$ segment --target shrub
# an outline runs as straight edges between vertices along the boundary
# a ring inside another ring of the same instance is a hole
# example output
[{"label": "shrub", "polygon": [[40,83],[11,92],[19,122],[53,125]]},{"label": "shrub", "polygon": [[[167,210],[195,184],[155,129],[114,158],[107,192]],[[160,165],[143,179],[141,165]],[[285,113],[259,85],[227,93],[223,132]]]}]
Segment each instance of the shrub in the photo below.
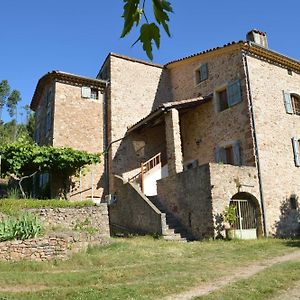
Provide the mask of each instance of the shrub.
[{"label": "shrub", "polygon": [[13,218],[14,217],[0,221],[0,241],[4,241],[16,239],[23,240],[36,237],[43,232],[43,227],[41,223],[36,216],[28,213],[24,213],[26,214],[21,214],[17,217]]}]

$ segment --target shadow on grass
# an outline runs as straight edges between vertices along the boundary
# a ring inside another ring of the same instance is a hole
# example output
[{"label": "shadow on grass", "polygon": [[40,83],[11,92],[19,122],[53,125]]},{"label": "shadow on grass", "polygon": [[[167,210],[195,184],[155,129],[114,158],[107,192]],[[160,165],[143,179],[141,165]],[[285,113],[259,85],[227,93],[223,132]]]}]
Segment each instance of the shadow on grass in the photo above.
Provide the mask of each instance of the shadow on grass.
[{"label": "shadow on grass", "polygon": [[300,248],[300,237],[298,240],[298,238],[296,239],[291,239],[286,241],[285,244],[290,247]]}]

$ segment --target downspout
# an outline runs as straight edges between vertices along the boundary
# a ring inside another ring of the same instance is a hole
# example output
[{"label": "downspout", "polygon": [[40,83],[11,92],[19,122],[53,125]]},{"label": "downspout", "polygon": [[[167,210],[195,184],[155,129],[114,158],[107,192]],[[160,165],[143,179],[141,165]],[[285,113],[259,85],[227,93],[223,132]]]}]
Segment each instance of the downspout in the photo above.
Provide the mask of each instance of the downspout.
[{"label": "downspout", "polygon": [[[246,54],[244,51],[242,53],[246,71],[246,79],[249,98],[250,110],[250,116],[252,124],[253,130],[253,134],[255,150],[257,164],[258,176],[259,184],[259,188],[261,203],[263,219],[263,223],[264,233],[266,237],[268,237],[267,222],[266,210],[264,198],[263,185],[263,181],[261,172],[261,168],[259,156],[258,145],[258,141],[256,131],[256,125],[254,115],[253,104],[253,100],[252,96],[251,89],[250,79],[248,66],[247,55],[249,52],[248,50]],[[249,46],[250,48],[250,44],[248,44]]]}]

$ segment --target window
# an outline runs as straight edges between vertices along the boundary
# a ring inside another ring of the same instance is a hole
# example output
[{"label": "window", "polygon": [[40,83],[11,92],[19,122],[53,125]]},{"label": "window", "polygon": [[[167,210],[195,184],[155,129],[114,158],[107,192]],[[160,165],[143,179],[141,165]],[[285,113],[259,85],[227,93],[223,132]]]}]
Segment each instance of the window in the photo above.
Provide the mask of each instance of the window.
[{"label": "window", "polygon": [[233,106],[238,103],[242,101],[242,95],[241,91],[240,80],[237,80],[233,82],[228,84],[226,88],[217,91],[217,99],[219,108],[219,112],[227,109],[228,108]]},{"label": "window", "polygon": [[219,106],[219,110],[222,111],[228,108],[230,106],[228,105],[227,90],[225,89],[223,90],[219,92],[218,91]]},{"label": "window", "polygon": [[292,137],[292,142],[294,155],[294,159],[296,167],[300,167],[300,150],[299,152],[300,146],[300,139],[294,137],[293,139]]},{"label": "window", "polygon": [[234,165],[239,166],[241,165],[241,149],[240,142],[238,141],[232,142],[234,143],[229,144],[224,147],[216,147],[215,152],[215,160],[217,163],[221,163]]},{"label": "window", "polygon": [[206,64],[202,64],[195,72],[196,80],[196,84],[200,84],[199,83],[206,80],[207,78],[208,80],[208,67],[207,62]]},{"label": "window", "polygon": [[192,169],[198,167],[198,160],[194,160],[190,161],[184,164],[184,170],[187,170]]},{"label": "window", "polygon": [[84,98],[91,98],[91,89],[90,87],[82,86],[81,91],[81,97]]},{"label": "window", "polygon": [[48,110],[46,118],[45,129],[45,133],[47,134],[51,128],[52,126],[52,114],[51,110],[52,109]]},{"label": "window", "polygon": [[290,208],[296,210],[298,207],[298,202],[296,196],[295,197],[294,195],[290,197]]},{"label": "window", "polygon": [[90,87],[83,86],[81,89],[81,96],[82,98],[93,99],[98,99],[98,89],[94,88],[90,88]]},{"label": "window", "polygon": [[91,94],[90,98],[93,99],[97,100],[98,98],[98,90],[96,89],[91,89]]},{"label": "window", "polygon": [[52,88],[48,89],[46,96],[46,107],[48,107],[51,102],[52,98],[52,89],[50,89]]},{"label": "window", "polygon": [[300,115],[300,96],[296,94],[292,94],[286,91],[283,91],[284,100],[285,108],[287,113],[292,114]]}]

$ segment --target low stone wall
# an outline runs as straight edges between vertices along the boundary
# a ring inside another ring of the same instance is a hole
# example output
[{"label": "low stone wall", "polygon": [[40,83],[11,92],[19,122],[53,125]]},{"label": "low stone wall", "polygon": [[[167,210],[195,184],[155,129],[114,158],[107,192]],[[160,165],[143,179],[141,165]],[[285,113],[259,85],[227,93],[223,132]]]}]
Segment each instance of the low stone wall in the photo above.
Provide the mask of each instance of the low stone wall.
[{"label": "low stone wall", "polygon": [[43,223],[45,227],[49,228],[54,227],[61,227],[72,230],[77,226],[80,226],[81,224],[88,223],[87,225],[92,227],[96,229],[99,236],[106,238],[110,236],[109,223],[107,204],[102,203],[98,206],[87,207],[77,208],[53,208],[31,209],[25,210],[38,216]]},{"label": "low stone wall", "polygon": [[116,199],[116,203],[110,206],[110,222],[113,229],[121,229],[135,233],[163,234],[163,216],[159,210],[155,207],[149,199],[130,183],[123,182],[123,179],[115,176],[114,180],[114,184]]},{"label": "low stone wall", "polygon": [[71,253],[86,249],[88,245],[99,245],[108,243],[108,239],[104,239],[95,234],[95,236],[84,233],[69,233],[71,234],[62,233],[33,239],[8,241],[0,243],[0,260],[14,261],[23,260],[46,261],[54,259],[66,259]]},{"label": "low stone wall", "polygon": [[[63,259],[67,258],[69,254],[75,251],[86,249],[88,245],[96,245],[108,243],[110,235],[109,222],[107,204],[101,204],[99,206],[76,208],[53,208],[29,209],[25,210],[38,216],[44,225],[46,232],[51,232],[51,230],[62,230],[63,234],[54,232],[46,236],[33,239],[8,241],[0,243],[0,259],[5,260],[18,260],[27,259],[41,261],[56,259]],[[78,232],[73,230],[79,230]]]}]

